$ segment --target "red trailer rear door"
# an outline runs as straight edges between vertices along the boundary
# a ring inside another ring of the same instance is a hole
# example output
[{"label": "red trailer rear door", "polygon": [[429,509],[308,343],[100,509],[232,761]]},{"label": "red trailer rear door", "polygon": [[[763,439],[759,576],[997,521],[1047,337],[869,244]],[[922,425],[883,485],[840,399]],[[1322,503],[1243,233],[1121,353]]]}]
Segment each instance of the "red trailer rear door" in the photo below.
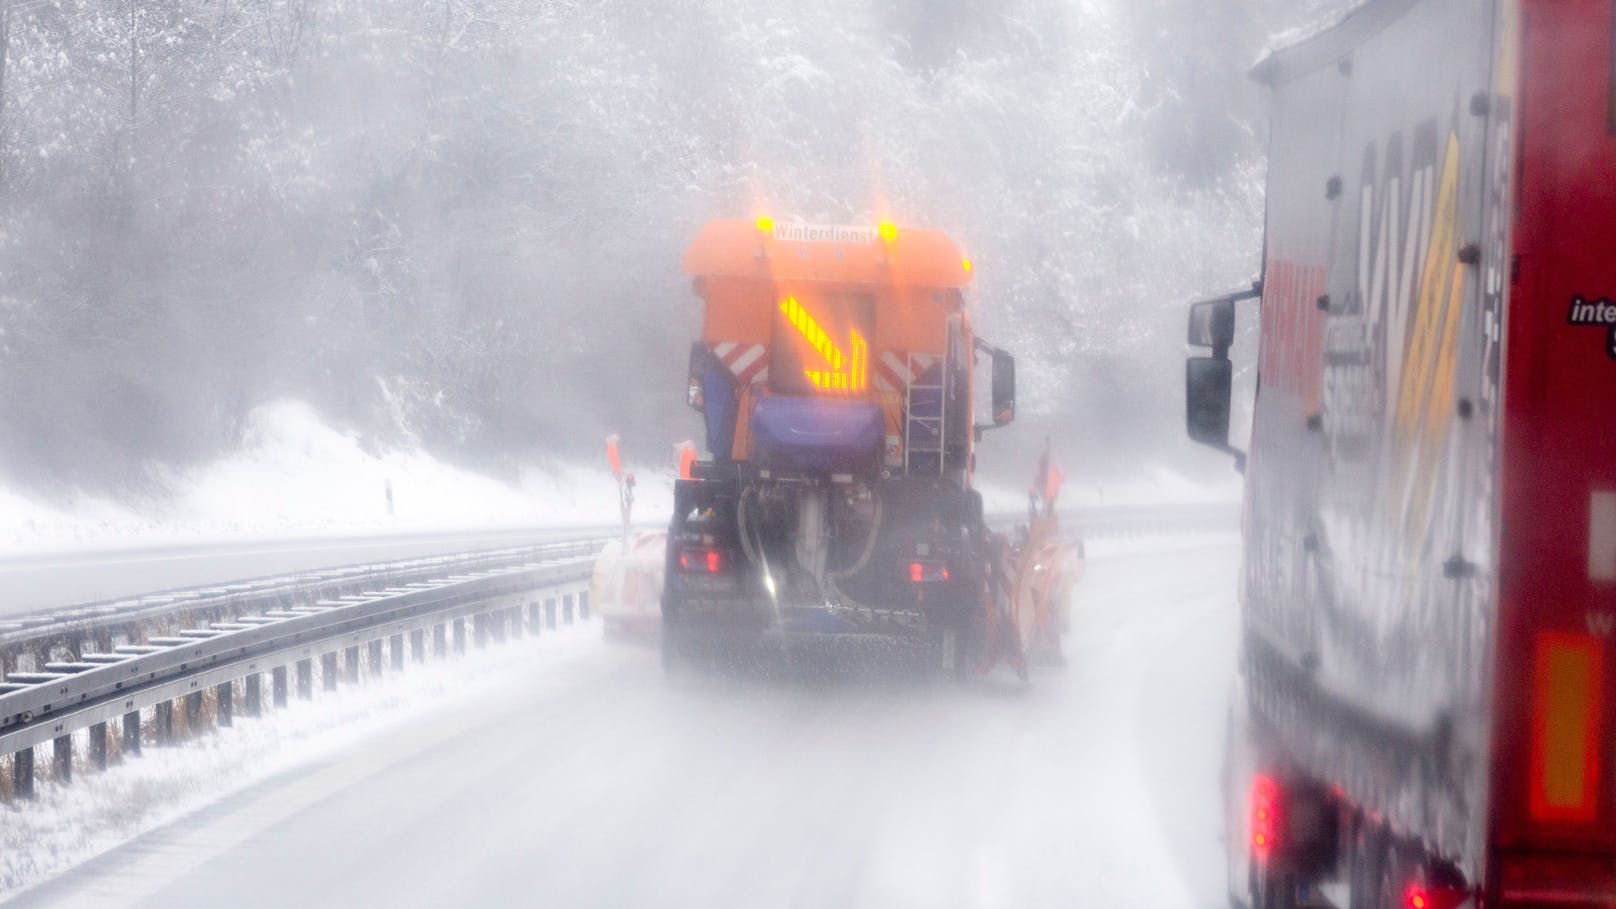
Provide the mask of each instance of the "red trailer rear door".
[{"label": "red trailer rear door", "polygon": [[1521,5],[1516,269],[1506,327],[1500,626],[1493,828],[1502,905],[1616,905],[1616,514],[1616,56],[1614,0],[1524,0]]}]

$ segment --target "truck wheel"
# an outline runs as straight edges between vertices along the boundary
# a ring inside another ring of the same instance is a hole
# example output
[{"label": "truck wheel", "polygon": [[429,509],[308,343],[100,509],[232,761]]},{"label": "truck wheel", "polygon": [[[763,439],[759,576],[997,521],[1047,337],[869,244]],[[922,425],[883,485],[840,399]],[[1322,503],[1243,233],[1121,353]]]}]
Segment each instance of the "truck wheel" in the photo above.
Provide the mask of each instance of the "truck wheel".
[{"label": "truck wheel", "polygon": [[949,626],[941,630],[937,646],[937,667],[943,676],[955,682],[964,682],[968,676],[967,635],[961,626]]},{"label": "truck wheel", "polygon": [[1407,878],[1406,872],[1410,865],[1395,844],[1388,843],[1384,849],[1378,851],[1379,857],[1376,879],[1378,885],[1371,891],[1373,900],[1370,904],[1371,909],[1401,909],[1405,905],[1404,900],[1403,886]]},{"label": "truck wheel", "polygon": [[1380,836],[1365,823],[1361,821],[1352,841],[1352,852],[1348,867],[1349,899],[1347,909],[1378,909],[1381,905],[1382,869],[1384,854]]},{"label": "truck wheel", "polygon": [[1294,876],[1289,874],[1270,873],[1258,871],[1254,863],[1252,874],[1253,879],[1252,900],[1253,909],[1298,909]]},{"label": "truck wheel", "polygon": [[660,647],[662,668],[665,676],[675,678],[684,675],[687,667],[688,658],[683,651],[678,634],[670,627],[664,624],[661,635]]},{"label": "truck wheel", "polygon": [[957,683],[965,683],[971,676],[973,667],[979,664],[983,657],[983,617],[980,609],[967,609],[963,611],[959,619],[944,630],[942,652],[938,665],[944,676]]}]

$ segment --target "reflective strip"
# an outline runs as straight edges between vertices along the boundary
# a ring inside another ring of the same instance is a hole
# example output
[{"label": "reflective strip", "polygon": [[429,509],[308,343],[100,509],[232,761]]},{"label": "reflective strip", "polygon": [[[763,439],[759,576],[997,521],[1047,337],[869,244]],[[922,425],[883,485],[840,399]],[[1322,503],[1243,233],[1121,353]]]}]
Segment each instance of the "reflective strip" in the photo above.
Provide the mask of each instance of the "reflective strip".
[{"label": "reflective strip", "polygon": [[1530,776],[1530,815],[1538,821],[1589,822],[1597,817],[1599,784],[1601,729],[1601,695],[1604,682],[1603,649],[1600,640],[1585,635],[1553,632],[1537,636],[1533,678],[1532,749]]},{"label": "reflective strip", "polygon": [[915,354],[906,356],[903,352],[888,351],[881,354],[877,362],[878,366],[874,379],[875,386],[884,391],[903,392],[920,377],[909,369],[911,364],[923,373],[940,363],[943,358],[938,354]]},{"label": "reflective strip", "polygon": [[894,384],[895,388],[903,388],[912,382],[914,377],[909,371],[902,357],[896,353],[889,351],[882,354],[880,360],[881,372]]},{"label": "reflective strip", "polygon": [[1616,492],[1594,491],[1590,496],[1589,532],[1588,537],[1588,576],[1593,581],[1616,581]]},{"label": "reflective strip", "polygon": [[730,368],[737,374],[742,374],[764,354],[764,348],[760,345],[754,345],[734,361]]},{"label": "reflective strip", "polygon": [[766,352],[767,348],[761,344],[744,345],[734,342],[717,342],[712,348],[714,354],[737,379],[739,383],[744,386],[766,381],[768,372]]}]

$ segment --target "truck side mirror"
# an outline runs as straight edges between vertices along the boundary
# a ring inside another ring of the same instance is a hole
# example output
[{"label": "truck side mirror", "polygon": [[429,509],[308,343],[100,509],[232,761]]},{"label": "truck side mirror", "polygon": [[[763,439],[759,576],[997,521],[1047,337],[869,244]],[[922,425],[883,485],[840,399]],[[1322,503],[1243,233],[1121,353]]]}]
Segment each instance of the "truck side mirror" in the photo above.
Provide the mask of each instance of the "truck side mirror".
[{"label": "truck side mirror", "polygon": [[1232,379],[1232,363],[1228,358],[1206,357],[1191,357],[1186,362],[1186,410],[1188,435],[1196,442],[1221,449],[1227,449],[1231,409]]},{"label": "truck side mirror", "polygon": [[995,349],[992,353],[992,408],[993,422],[995,426],[1005,426],[1015,419],[1015,358],[1006,351]]},{"label": "truck side mirror", "polygon": [[1191,306],[1188,324],[1188,345],[1212,348],[1214,358],[1226,358],[1234,339],[1235,317],[1235,300],[1225,298],[1196,303]]},{"label": "truck side mirror", "polygon": [[1257,280],[1249,289],[1194,303],[1190,307],[1187,335],[1188,345],[1211,349],[1211,356],[1190,357],[1186,363],[1186,419],[1188,435],[1193,440],[1234,456],[1236,471],[1245,471],[1246,452],[1229,445],[1233,370],[1230,354],[1235,334],[1236,303],[1245,300],[1259,299],[1263,292],[1263,283]]}]

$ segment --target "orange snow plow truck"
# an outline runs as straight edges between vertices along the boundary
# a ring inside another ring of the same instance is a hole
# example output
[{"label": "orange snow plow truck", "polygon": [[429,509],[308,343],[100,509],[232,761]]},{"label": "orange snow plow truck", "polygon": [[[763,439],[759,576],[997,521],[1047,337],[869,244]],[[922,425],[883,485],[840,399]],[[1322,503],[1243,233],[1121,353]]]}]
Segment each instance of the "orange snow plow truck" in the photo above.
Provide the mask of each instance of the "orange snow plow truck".
[{"label": "orange snow plow truck", "polygon": [[[1329,31],[1270,56],[1255,72],[1272,99],[1264,265],[1254,314],[1238,314],[1238,295],[1194,304],[1188,341],[1210,354],[1188,360],[1188,432],[1246,462],[1241,641],[1227,760],[1230,892],[1239,906],[1362,909],[1610,909],[1616,906],[1616,191],[1616,7],[1611,0],[1372,0]],[[1247,453],[1230,444],[1231,346],[1249,339],[1256,328],[1257,392]]]},{"label": "orange snow plow truck", "polygon": [[[953,671],[964,673],[983,646],[996,543],[985,526],[981,496],[972,486],[975,445],[983,430],[1011,422],[1015,413],[1014,359],[973,335],[964,296],[972,264],[947,235],[885,223],[868,227],[777,224],[765,218],[756,222],[712,221],[697,235],[683,262],[705,307],[701,335],[691,348],[687,402],[704,420],[707,455],[676,483],[662,602],[662,647],[669,668],[697,650],[722,657],[749,643],[801,641],[839,635],[922,645]],[[991,364],[991,422],[977,424],[973,406],[979,356]]]}]

